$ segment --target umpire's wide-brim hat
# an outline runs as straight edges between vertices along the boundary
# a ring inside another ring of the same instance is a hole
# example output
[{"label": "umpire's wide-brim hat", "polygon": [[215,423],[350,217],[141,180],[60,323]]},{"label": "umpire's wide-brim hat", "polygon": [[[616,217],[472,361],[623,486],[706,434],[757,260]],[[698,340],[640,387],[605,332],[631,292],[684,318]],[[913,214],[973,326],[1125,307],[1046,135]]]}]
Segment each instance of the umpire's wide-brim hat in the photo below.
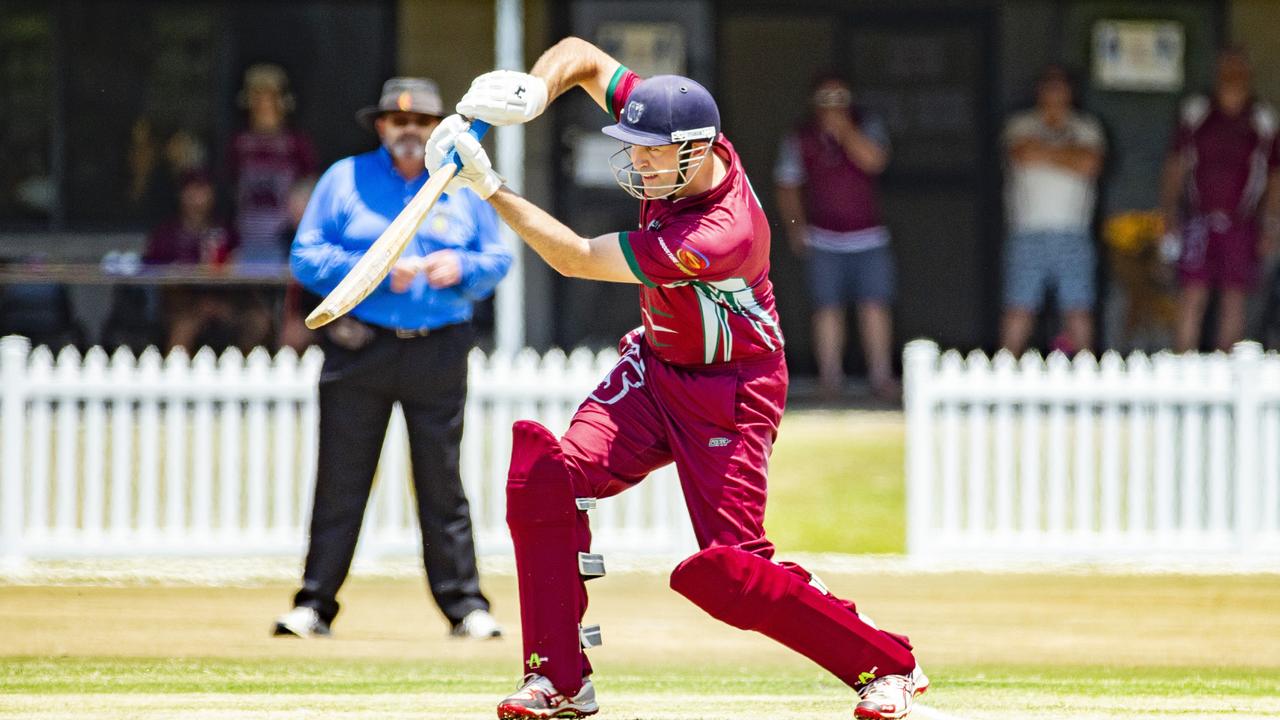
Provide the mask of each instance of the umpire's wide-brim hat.
[{"label": "umpire's wide-brim hat", "polygon": [[406,112],[427,115],[439,118],[444,117],[444,107],[437,84],[430,79],[411,77],[395,77],[384,82],[380,99],[377,105],[363,108],[356,112],[356,120],[366,128],[372,129],[374,118],[389,112]]}]

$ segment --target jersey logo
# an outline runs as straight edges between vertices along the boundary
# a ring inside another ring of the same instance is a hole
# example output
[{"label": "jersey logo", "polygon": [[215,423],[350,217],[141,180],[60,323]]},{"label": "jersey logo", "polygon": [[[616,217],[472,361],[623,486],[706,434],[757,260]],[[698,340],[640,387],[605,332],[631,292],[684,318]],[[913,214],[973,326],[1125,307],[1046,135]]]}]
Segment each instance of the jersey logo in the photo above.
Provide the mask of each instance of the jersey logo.
[{"label": "jersey logo", "polygon": [[727,447],[730,443],[730,439],[726,437],[714,437],[709,439],[708,444],[708,448],[716,448]]},{"label": "jersey logo", "polygon": [[682,247],[676,250],[676,257],[683,262],[684,266],[689,268],[696,273],[706,270],[709,266],[709,261],[705,255],[690,247]]},{"label": "jersey logo", "polygon": [[[589,397],[591,399],[606,405],[612,405],[623,399],[631,389],[643,387],[645,371],[643,363],[639,356],[640,350],[639,340],[634,340],[605,380]],[[614,394],[609,397],[605,397],[600,394],[606,390],[613,390]]]},{"label": "jersey logo", "polygon": [[655,219],[650,222],[646,228],[649,231],[655,231],[661,228],[661,223],[659,219]]},{"label": "jersey logo", "polygon": [[674,253],[669,247],[663,237],[659,235],[657,239],[661,249],[675,267],[688,276],[697,277],[698,271],[704,270],[710,263],[705,256],[692,248],[680,247]]},{"label": "jersey logo", "polygon": [[625,112],[625,117],[628,123],[633,124],[637,123],[645,110],[645,104],[635,101],[628,102]]}]

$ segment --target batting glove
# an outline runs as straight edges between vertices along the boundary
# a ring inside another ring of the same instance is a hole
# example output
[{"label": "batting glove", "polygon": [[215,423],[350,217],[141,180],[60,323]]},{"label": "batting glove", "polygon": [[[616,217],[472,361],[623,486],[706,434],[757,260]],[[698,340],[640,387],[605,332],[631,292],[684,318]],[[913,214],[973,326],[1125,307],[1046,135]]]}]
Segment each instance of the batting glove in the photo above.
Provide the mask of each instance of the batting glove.
[{"label": "batting glove", "polygon": [[477,118],[495,126],[502,126],[526,123],[540,115],[545,110],[548,100],[548,87],[543,79],[526,73],[504,70],[496,70],[481,75],[474,79],[469,89],[456,106],[457,112],[468,117]]},{"label": "batting glove", "polygon": [[492,163],[478,140],[467,131],[470,123],[460,115],[452,115],[442,120],[427,141],[426,165],[429,170],[434,171],[444,164],[451,153],[457,148],[461,164],[455,176],[446,187],[446,192],[453,192],[465,187],[470,189],[483,199],[488,199],[506,181],[492,168]]}]

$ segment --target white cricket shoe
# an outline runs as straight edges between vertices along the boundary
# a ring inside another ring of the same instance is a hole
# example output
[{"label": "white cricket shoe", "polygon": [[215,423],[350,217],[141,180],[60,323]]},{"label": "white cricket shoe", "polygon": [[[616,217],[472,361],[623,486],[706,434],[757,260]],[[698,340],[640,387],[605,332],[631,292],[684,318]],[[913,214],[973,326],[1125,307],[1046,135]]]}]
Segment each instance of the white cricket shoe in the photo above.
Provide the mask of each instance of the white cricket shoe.
[{"label": "white cricket shoe", "polygon": [[500,702],[497,708],[497,715],[500,720],[515,720],[527,718],[550,718],[565,719],[580,718],[592,715],[598,712],[593,684],[589,678],[584,678],[582,687],[574,697],[568,698],[555,689],[549,680],[541,675],[532,673],[525,676],[518,690]]},{"label": "white cricket shoe", "polygon": [[478,639],[499,638],[504,633],[502,628],[488,611],[481,609],[475,609],[469,613],[452,629],[451,634],[455,637]]},{"label": "white cricket shoe", "polygon": [[320,618],[316,610],[310,607],[294,607],[291,611],[276,618],[274,636],[295,636],[301,638],[324,637],[330,636],[331,632],[329,624]]},{"label": "white cricket shoe", "polygon": [[918,666],[908,675],[889,675],[875,679],[858,690],[861,700],[854,710],[854,717],[875,720],[895,720],[906,717],[910,713],[915,697],[926,692],[929,686],[929,680]]}]

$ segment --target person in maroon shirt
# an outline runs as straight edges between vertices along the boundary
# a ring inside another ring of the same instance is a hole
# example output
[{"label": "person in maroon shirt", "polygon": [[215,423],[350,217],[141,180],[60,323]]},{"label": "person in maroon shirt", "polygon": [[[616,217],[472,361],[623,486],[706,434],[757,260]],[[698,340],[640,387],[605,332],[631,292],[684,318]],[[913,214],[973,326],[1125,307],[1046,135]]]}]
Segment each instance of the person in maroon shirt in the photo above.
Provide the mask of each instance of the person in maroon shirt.
[{"label": "person in maroon shirt", "polygon": [[[676,566],[670,585],[713,617],[739,628],[757,631],[808,657],[860,693],[853,715],[863,718],[902,718],[928,686],[906,637],[875,628],[850,602],[831,594],[813,574],[795,564],[777,561],[763,527],[768,461],[785,403],[788,376],[769,274],[770,227],[732,144],[721,134],[719,110],[708,91],[690,78],[665,75],[642,80],[597,47],[570,37],[543,53],[529,73],[497,71],[481,75],[428,142],[428,167],[438,168],[455,147],[463,167],[450,187],[469,187],[493,205],[500,217],[556,270],[571,277],[636,284],[643,326],[621,339],[621,360],[578,410],[562,438],[534,421],[516,422],[507,488],[507,522],[512,535],[519,582],[524,676],[517,690],[498,704],[498,718],[578,718],[598,712],[586,649],[600,644],[599,627],[582,625],[587,605],[584,581],[604,574],[604,558],[590,552],[589,510],[597,500],[623,492],[663,465],[676,464],[699,551]],[[499,125],[527,122],[543,112],[548,102],[577,85],[617,121],[602,131],[623,144],[611,161],[619,186],[642,202],[637,228],[586,239],[504,186],[463,116]]]},{"label": "person in maroon shirt", "polygon": [[870,389],[877,398],[891,402],[900,399],[900,387],[893,375],[892,303],[895,295],[895,268],[890,246],[890,234],[881,214],[878,179],[891,158],[888,125],[877,115],[854,104],[850,82],[830,71],[818,74],[812,83],[811,112],[781,143],[774,174],[778,207],[793,253],[805,259],[812,308],[813,351],[818,370],[820,388],[825,397],[837,397],[843,392],[846,315],[846,305],[854,304]]},{"label": "person in maroon shirt", "polygon": [[1212,290],[1219,290],[1216,348],[1227,350],[1244,337],[1247,297],[1258,281],[1262,252],[1276,240],[1280,215],[1280,148],[1277,144],[1277,111],[1254,96],[1249,60],[1242,49],[1231,48],[1221,52],[1218,62],[1216,86],[1211,96],[1193,96],[1182,104],[1178,126],[1162,174],[1161,201],[1166,227],[1181,238],[1181,255],[1178,266],[1181,287],[1175,331],[1175,351],[1184,352],[1198,350],[1203,319]]},{"label": "person in maroon shirt", "polygon": [[[210,176],[201,170],[183,174],[179,184],[179,209],[175,216],[157,226],[149,235],[142,259],[146,265],[175,264],[221,266],[229,260],[238,247],[239,241],[233,229],[216,215],[214,187]],[[191,287],[169,287],[161,295],[167,334],[166,349],[182,348],[193,352],[199,338],[213,328],[235,336],[237,343],[247,348],[270,322],[265,312],[243,307],[230,292],[218,289]]]},{"label": "person in maroon shirt", "polygon": [[247,113],[247,126],[232,138],[228,156],[228,173],[234,200],[236,229],[243,243],[237,262],[285,264],[287,256],[278,239],[288,220],[287,202],[290,190],[299,180],[314,176],[317,171],[317,160],[311,140],[307,134],[289,124],[289,114],[294,108],[294,98],[288,91],[287,77],[280,67],[270,64],[256,64],[247,69],[239,100]]}]

